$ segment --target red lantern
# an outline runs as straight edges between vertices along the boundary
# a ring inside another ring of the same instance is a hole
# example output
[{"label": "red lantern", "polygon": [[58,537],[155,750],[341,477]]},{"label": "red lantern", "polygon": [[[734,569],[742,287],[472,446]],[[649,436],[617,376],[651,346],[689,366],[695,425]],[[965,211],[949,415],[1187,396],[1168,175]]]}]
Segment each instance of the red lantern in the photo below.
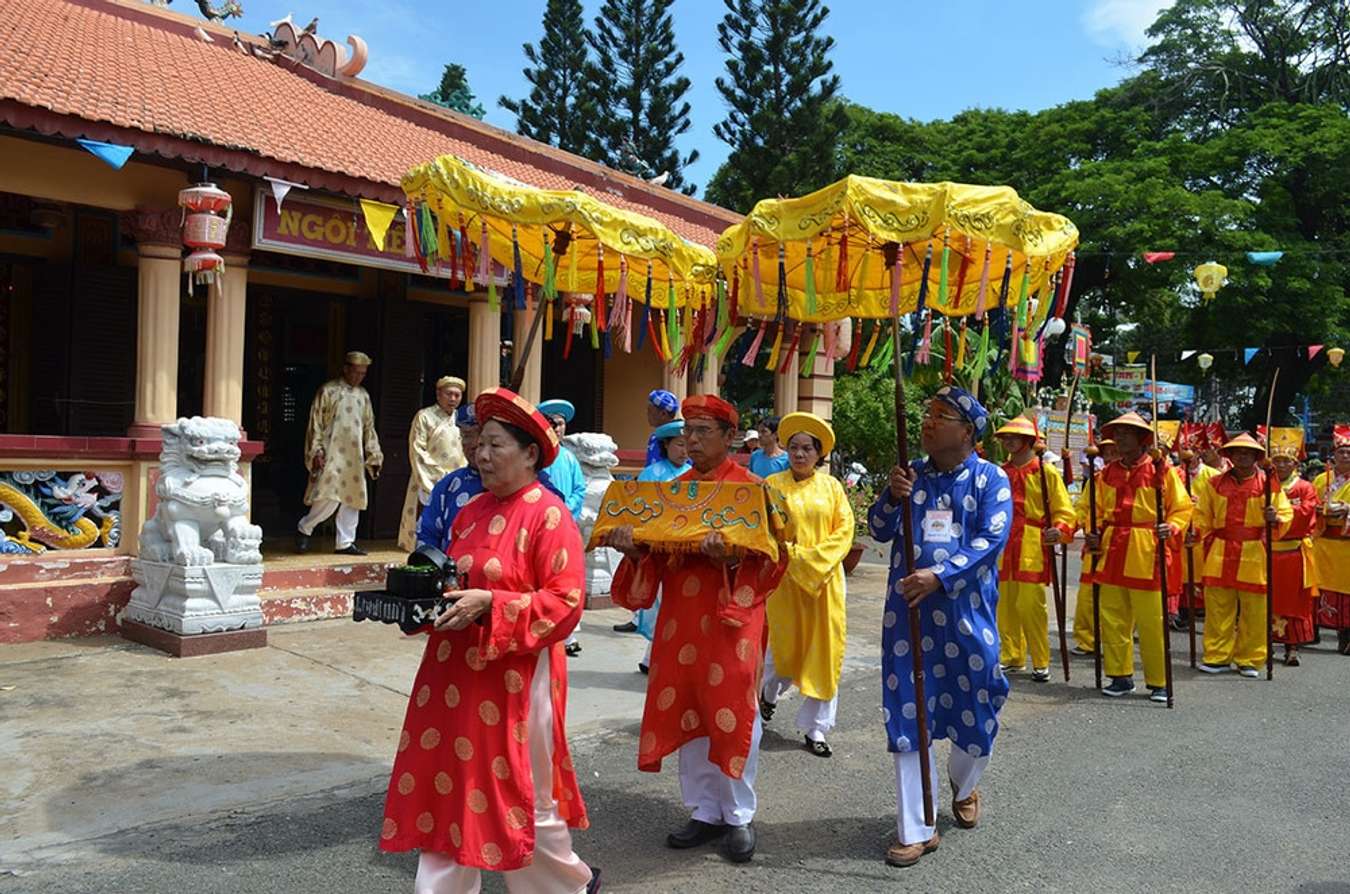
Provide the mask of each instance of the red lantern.
[{"label": "red lantern", "polygon": [[184,209],[183,242],[193,250],[183,261],[184,271],[188,275],[189,291],[192,294],[194,284],[219,285],[224,272],[224,260],[216,251],[224,248],[232,215],[232,196],[212,183],[199,183],[179,191],[178,204]]}]

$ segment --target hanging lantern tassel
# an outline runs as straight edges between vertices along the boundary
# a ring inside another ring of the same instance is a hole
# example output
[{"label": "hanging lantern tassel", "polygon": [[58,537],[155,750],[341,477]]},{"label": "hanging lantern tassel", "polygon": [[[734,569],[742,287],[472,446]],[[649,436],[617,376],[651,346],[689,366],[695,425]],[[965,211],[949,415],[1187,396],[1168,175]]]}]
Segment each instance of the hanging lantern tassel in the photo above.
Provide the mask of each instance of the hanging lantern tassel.
[{"label": "hanging lantern tassel", "polygon": [[651,328],[652,280],[652,264],[648,262],[644,290],[644,298],[641,321],[637,333],[637,341],[636,348],[640,351]]},{"label": "hanging lantern tassel", "polygon": [[513,285],[515,300],[514,305],[516,310],[524,310],[526,306],[525,299],[525,286],[523,274],[523,268],[517,229],[513,225],[512,232],[513,272]]},{"label": "hanging lantern tassel", "polygon": [[859,361],[860,365],[866,367],[870,367],[870,362],[882,328],[882,321],[878,320],[874,321],[872,329],[865,348]]},{"label": "hanging lantern tassel", "polygon": [[992,250],[992,241],[987,241],[981,271],[974,314],[977,321],[982,321],[985,315],[987,295],[988,291]]},{"label": "hanging lantern tassel", "polygon": [[805,279],[805,302],[807,315],[814,316],[817,311],[817,296],[815,280],[815,271],[813,255],[813,247],[809,238],[806,243],[806,252],[804,273]]},{"label": "hanging lantern tassel", "polygon": [[460,262],[460,266],[464,279],[464,292],[474,292],[474,277],[471,264],[471,251],[467,228],[461,215],[458,219]]},{"label": "hanging lantern tassel", "polygon": [[742,365],[753,367],[765,336],[765,321],[760,320],[758,330],[751,344],[742,359]]},{"label": "hanging lantern tassel", "polygon": [[859,360],[860,353],[862,348],[862,338],[863,322],[861,318],[857,318],[854,322],[854,327],[851,341],[850,350],[847,360],[847,369],[851,372],[856,370]]},{"label": "hanging lantern tassel", "polygon": [[808,378],[814,374],[817,354],[821,342],[822,336],[821,326],[817,326],[811,341],[810,346],[807,352],[800,371],[801,378]]}]

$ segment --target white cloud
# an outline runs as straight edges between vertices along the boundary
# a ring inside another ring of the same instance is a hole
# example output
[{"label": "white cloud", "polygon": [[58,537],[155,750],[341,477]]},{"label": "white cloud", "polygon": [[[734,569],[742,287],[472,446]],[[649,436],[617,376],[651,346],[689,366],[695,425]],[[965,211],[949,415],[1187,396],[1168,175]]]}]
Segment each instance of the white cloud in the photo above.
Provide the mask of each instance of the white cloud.
[{"label": "white cloud", "polygon": [[1095,41],[1104,46],[1131,49],[1141,48],[1146,42],[1145,32],[1154,22],[1160,11],[1172,4],[1172,0],[1091,0],[1082,17],[1082,24],[1088,35]]}]

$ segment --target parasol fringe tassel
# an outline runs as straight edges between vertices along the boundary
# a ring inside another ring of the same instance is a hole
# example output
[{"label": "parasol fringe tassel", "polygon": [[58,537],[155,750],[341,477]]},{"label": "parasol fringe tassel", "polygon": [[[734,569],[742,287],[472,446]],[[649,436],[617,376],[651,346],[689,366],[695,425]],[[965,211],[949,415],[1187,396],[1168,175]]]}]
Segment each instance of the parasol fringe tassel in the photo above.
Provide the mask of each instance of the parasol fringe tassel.
[{"label": "parasol fringe tassel", "polygon": [[878,320],[874,323],[865,349],[858,363],[864,367],[870,367],[870,362],[882,328],[882,321]]},{"label": "parasol fringe tassel", "polygon": [[641,350],[651,326],[650,320],[652,297],[652,266],[648,262],[644,291],[644,300],[641,319],[637,334],[636,350]]},{"label": "parasol fringe tassel", "polygon": [[784,335],[785,323],[774,323],[775,334],[765,367],[768,370],[772,371],[776,370]]},{"label": "parasol fringe tassel", "polygon": [[666,314],[663,347],[668,358],[673,357],[672,349],[678,350],[680,334],[678,311],[676,305],[676,294],[673,279],[668,279],[667,286]]},{"label": "parasol fringe tassel", "polygon": [[491,261],[488,226],[485,218],[481,223],[477,278],[481,282],[488,283],[491,279]]},{"label": "parasol fringe tassel", "polygon": [[464,291],[470,293],[474,291],[474,277],[471,262],[471,248],[466,226],[461,215],[457,220],[459,232],[460,267],[464,280]]},{"label": "parasol fringe tassel", "polygon": [[985,316],[992,252],[992,241],[986,241],[986,245],[978,289],[977,299],[975,309],[975,317],[977,321],[983,321]]},{"label": "parasol fringe tassel", "polygon": [[518,310],[524,310],[526,306],[522,259],[517,230],[513,225],[512,232],[513,270],[514,307]]},{"label": "parasol fringe tassel", "polygon": [[758,238],[752,241],[752,259],[751,257],[754,294],[756,304],[758,311],[764,308],[763,286],[762,281]]},{"label": "parasol fringe tassel", "polygon": [[844,221],[843,231],[840,240],[835,284],[836,292],[847,293],[849,289],[849,260],[848,219],[846,214]]},{"label": "parasol fringe tassel", "polygon": [[604,332],[607,328],[605,267],[603,246],[599,246],[597,255],[596,284],[594,299],[594,308],[592,324],[595,329]]},{"label": "parasol fringe tassel", "polygon": [[632,326],[631,313],[631,302],[628,295],[628,265],[625,257],[621,254],[619,280],[613,310],[614,318],[621,329],[620,338],[620,349],[627,353],[631,353],[631,330]]},{"label": "parasol fringe tassel", "polygon": [[944,227],[940,265],[938,290],[935,305],[944,306],[948,300],[950,247],[949,242],[949,229]]},{"label": "parasol fringe tassel", "polygon": [[758,330],[751,344],[742,359],[742,365],[749,366],[754,366],[765,336],[765,330],[766,324],[762,319],[759,324]]},{"label": "parasol fringe tassel", "polygon": [[777,369],[777,375],[785,375],[793,357],[797,355],[803,327],[800,323],[793,325],[793,333],[786,350],[781,356]]},{"label": "parasol fringe tassel", "polygon": [[891,266],[890,277],[889,311],[892,318],[898,317],[903,267],[904,245],[900,245],[896,253],[895,263]]},{"label": "parasol fringe tassel", "polygon": [[808,378],[814,374],[818,350],[822,339],[822,332],[820,327],[816,327],[815,331],[800,371],[799,375],[803,378]]},{"label": "parasol fringe tassel", "polygon": [[806,245],[806,253],[804,274],[805,280],[805,297],[806,311],[809,316],[814,316],[817,312],[817,295],[815,279],[815,272],[812,242],[808,239]]},{"label": "parasol fringe tassel", "polygon": [[854,328],[849,355],[847,359],[847,369],[851,372],[855,371],[857,367],[862,346],[862,338],[863,322],[861,318],[854,320]]}]

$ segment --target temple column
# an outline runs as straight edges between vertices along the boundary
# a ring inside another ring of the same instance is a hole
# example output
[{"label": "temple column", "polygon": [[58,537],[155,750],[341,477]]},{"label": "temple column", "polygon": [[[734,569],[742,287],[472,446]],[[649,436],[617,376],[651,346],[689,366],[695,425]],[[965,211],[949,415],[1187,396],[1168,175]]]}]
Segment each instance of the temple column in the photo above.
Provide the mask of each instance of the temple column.
[{"label": "temple column", "polygon": [[780,375],[775,371],[774,378],[774,415],[781,417],[797,409],[799,386],[800,352],[794,352],[789,360],[785,373]]},{"label": "temple column", "polygon": [[688,380],[687,371],[676,374],[668,364],[662,364],[662,371],[661,388],[671,392],[682,402],[688,394]]},{"label": "temple column", "polygon": [[181,214],[178,210],[164,211],[137,210],[124,216],[124,225],[136,242],[138,254],[138,308],[137,355],[134,418],[128,433],[134,437],[159,437],[160,425],[176,420],[180,299],[182,284]]},{"label": "temple column", "polygon": [[[519,394],[531,403],[537,405],[541,399],[541,382],[542,356],[544,349],[544,334],[542,328],[536,335],[536,339],[525,367]],[[514,310],[513,315],[514,332],[512,364],[514,369],[519,364],[529,338],[530,327],[537,311],[525,310]]]},{"label": "temple column", "polygon": [[823,348],[818,351],[811,374],[799,380],[798,395],[795,409],[805,412],[810,412],[828,421],[832,419],[835,361]]},{"label": "temple column", "polygon": [[716,355],[709,351],[706,355],[701,374],[697,379],[689,383],[690,391],[695,394],[718,396],[720,387],[720,374],[723,358]]},{"label": "temple column", "polygon": [[248,223],[235,220],[226,247],[222,253],[225,263],[224,279],[219,287],[211,287],[208,294],[203,405],[203,415],[230,419],[242,428],[243,376],[247,285],[249,254],[246,249],[248,242]]},{"label": "temple column", "polygon": [[471,399],[486,389],[500,384],[501,343],[501,321],[500,310],[494,311],[489,309],[486,296],[471,295],[469,302],[468,368],[467,373],[468,394],[467,398]]}]

